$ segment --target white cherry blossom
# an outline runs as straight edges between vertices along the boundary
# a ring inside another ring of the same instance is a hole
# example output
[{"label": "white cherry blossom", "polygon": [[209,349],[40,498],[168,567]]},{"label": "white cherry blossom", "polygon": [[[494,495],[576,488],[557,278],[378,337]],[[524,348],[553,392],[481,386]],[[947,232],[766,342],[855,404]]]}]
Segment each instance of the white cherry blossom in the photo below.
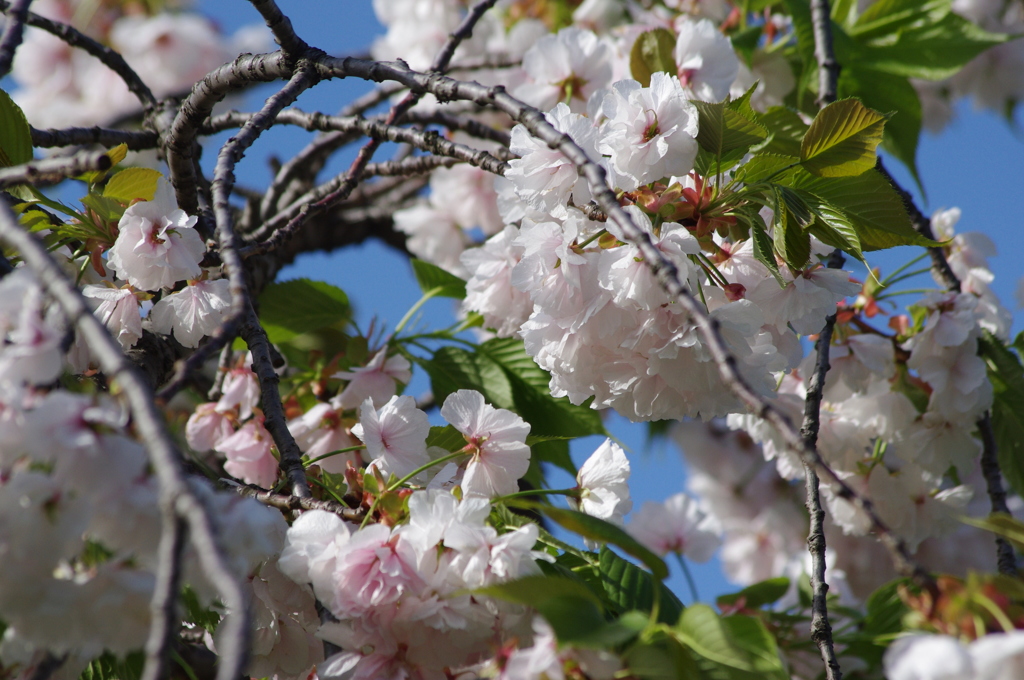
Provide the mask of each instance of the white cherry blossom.
[{"label": "white cherry blossom", "polygon": [[215,332],[231,308],[230,282],[226,279],[220,279],[215,281],[196,281],[177,292],[166,295],[154,306],[150,316],[155,332],[169,335],[173,332],[175,338],[185,347],[196,347],[201,339]]},{"label": "white cherry blossom", "polygon": [[732,48],[730,40],[708,19],[696,21],[681,17],[676,24],[677,38],[674,54],[680,83],[694,93],[695,98],[711,102],[719,102],[726,98],[739,70],[739,61]]},{"label": "white cherry blossom", "polygon": [[603,99],[601,109],[607,120],[602,124],[599,150],[611,157],[611,166],[616,172],[614,185],[626,190],[632,190],[643,184],[671,176],[684,176],[692,169],[697,150],[698,114],[676,77],[660,72],[651,75],[650,87],[645,88],[632,79],[616,82]]},{"label": "white cherry blossom", "polygon": [[460,390],[446,397],[440,415],[465,436],[471,455],[461,486],[467,496],[481,496],[489,498],[515,493],[518,489],[517,481],[529,470],[530,448],[524,443],[531,427],[517,415],[505,409],[497,409],[485,403],[483,395],[473,390]]},{"label": "white cherry blossom", "polygon": [[586,461],[577,474],[577,482],[581,493],[579,501],[572,497],[567,498],[570,506],[593,516],[618,524],[622,524],[625,516],[632,508],[628,483],[630,472],[630,465],[621,447],[607,438]]},{"label": "white cherry blossom", "polygon": [[187,214],[177,206],[172,187],[168,181],[161,177],[153,200],[134,204],[128,207],[118,224],[119,234],[110,251],[108,263],[117,274],[139,289],[154,291],[170,287],[182,280],[198,277],[201,272],[199,263],[205,252],[205,244],[194,228],[198,218]]}]

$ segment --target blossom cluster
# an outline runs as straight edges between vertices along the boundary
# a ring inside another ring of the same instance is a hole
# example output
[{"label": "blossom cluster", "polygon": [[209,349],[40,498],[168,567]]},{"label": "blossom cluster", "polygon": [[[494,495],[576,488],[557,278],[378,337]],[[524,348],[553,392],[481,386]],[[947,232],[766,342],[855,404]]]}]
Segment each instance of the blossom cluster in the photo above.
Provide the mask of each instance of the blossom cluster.
[{"label": "blossom cluster", "polygon": [[[27,269],[19,268],[0,280],[0,338],[0,508],[4,518],[0,547],[7,560],[6,574],[0,587],[0,616],[7,625],[0,652],[5,667],[31,666],[47,651],[69,656],[68,670],[75,672],[106,649],[121,656],[144,645],[149,626],[161,528],[159,486],[150,469],[144,445],[135,437],[126,407],[109,394],[61,388],[55,381],[63,373],[66,321]],[[235,494],[215,492],[205,481],[193,479],[192,490],[217,517],[228,536],[229,563],[240,578],[281,549],[287,525],[279,513]],[[184,557],[184,582],[192,586],[202,602],[209,603],[217,592],[206,580],[191,547]]]},{"label": "blossom cluster", "polygon": [[[80,0],[40,0],[32,4],[32,11],[44,17],[74,26],[90,37],[117,50],[157,97],[183,94],[208,73],[231,60],[239,53],[260,51],[266,48],[268,41],[265,29],[260,26],[249,26],[227,40],[209,19],[193,12],[160,11],[162,3],[143,3],[137,7],[150,7],[153,13],[124,13],[116,5],[95,7]],[[107,124],[122,116],[138,113],[142,107],[120,76],[96,59],[67,45],[63,40],[40,29],[28,28],[13,65],[12,76],[18,87],[12,96],[37,127],[46,128]]]}]

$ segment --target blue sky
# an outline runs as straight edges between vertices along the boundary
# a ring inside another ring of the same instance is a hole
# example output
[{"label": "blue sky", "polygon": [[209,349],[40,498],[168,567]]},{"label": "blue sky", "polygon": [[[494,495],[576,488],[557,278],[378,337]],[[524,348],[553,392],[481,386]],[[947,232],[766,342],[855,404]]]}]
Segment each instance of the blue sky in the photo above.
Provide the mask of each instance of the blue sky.
[{"label": "blue sky", "polygon": [[[919,148],[919,170],[929,198],[926,203],[915,189],[914,194],[927,213],[939,208],[958,206],[964,212],[957,231],[983,231],[997,243],[1000,254],[991,264],[996,277],[994,288],[1007,306],[1016,310],[1014,290],[1024,271],[1019,253],[1024,253],[1024,217],[1019,206],[1024,176],[1024,135],[1016,133],[1000,118],[990,113],[972,111],[970,104],[963,101],[952,124],[939,137],[924,133]],[[304,257],[282,274],[283,279],[304,276],[329,282],[345,289],[354,302],[361,328],[374,316],[392,327],[420,296],[407,261],[376,241],[329,255],[315,254]],[[316,2],[305,1],[279,2],[302,38],[334,55],[364,53],[373,37],[381,33],[369,0],[339,0]],[[646,500],[660,501],[684,489],[685,471],[679,452],[671,445],[647,446],[644,427],[611,416],[608,428],[628,447],[633,470],[631,484],[636,509]],[[272,153],[285,159],[310,138],[309,134],[293,128],[271,130],[249,152],[237,170],[240,184],[264,188],[272,176],[264,160]],[[343,81],[323,84],[298,100],[299,108],[332,113],[369,87],[363,82]],[[245,0],[197,1],[198,8],[213,16],[227,32],[261,19]],[[692,567],[703,600],[737,589],[726,582],[716,561]],[[424,306],[421,323],[437,328],[451,323],[452,304],[439,299]],[[907,249],[898,249],[870,259],[889,271],[917,253]],[[600,442],[596,437],[574,443],[573,453],[579,465]],[[674,572],[669,586],[686,602],[690,599],[681,576]],[[888,167],[907,188],[913,186],[908,173],[893,160]],[[253,109],[272,90],[264,87],[238,108]],[[418,394],[430,386],[421,374],[410,386],[409,393]],[[344,156],[326,171],[339,172],[352,156]],[[1021,316],[1017,315],[1014,332],[1021,330]],[[212,166],[214,154],[208,152],[205,161]],[[553,479],[556,488],[563,480]],[[931,285],[925,277],[920,283]]]}]

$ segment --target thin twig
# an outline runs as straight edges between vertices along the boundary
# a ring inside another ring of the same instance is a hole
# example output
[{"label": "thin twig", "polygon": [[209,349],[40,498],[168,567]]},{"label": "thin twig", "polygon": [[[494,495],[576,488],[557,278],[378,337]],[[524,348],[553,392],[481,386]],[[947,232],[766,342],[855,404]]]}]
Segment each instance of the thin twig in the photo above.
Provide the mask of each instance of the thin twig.
[{"label": "thin twig", "polygon": [[[125,82],[128,88],[139,100],[146,111],[152,109],[157,100],[150,89],[119,53],[80,32],[69,25],[54,21],[30,12],[26,20],[27,25],[42,29],[60,39],[72,47],[79,48],[96,58],[113,71]],[[7,12],[12,8],[12,3],[0,0],[0,11]]]},{"label": "thin twig", "polygon": [[279,390],[279,379],[273,365],[271,345],[251,305],[249,305],[246,318],[239,331],[252,354],[252,368],[258,379],[261,392],[261,404],[265,418],[265,426],[276,443],[280,457],[279,466],[288,480],[293,495],[300,497],[312,497],[302,461],[302,452],[287,425],[287,418]]},{"label": "thin twig", "polygon": [[216,523],[206,503],[187,480],[181,455],[167,431],[153,395],[142,377],[126,357],[103,323],[96,317],[80,292],[46,250],[46,246],[34,236],[22,230],[8,207],[0,201],[0,239],[15,249],[39,282],[56,301],[70,322],[75,324],[108,379],[116,380],[131,409],[139,437],[146,447],[160,487],[161,501],[169,503],[188,524],[190,541],[206,576],[232,615],[225,621],[218,645],[221,659],[217,680],[235,680],[242,674],[249,645],[249,606],[243,589],[229,562]]},{"label": "thin twig", "polygon": [[[330,116],[315,112],[306,112],[293,107],[280,112],[274,124],[294,125],[309,131],[335,131],[344,133],[361,132],[373,126],[383,124],[385,115],[367,119],[361,116]],[[463,131],[472,136],[498,143],[507,147],[509,143],[509,134],[486,125],[474,119],[436,111],[422,114],[414,111],[407,114],[403,121],[413,123],[436,124],[455,130]],[[213,117],[200,127],[200,134],[209,135],[242,126],[255,114],[232,111]]]},{"label": "thin twig", "polygon": [[[986,411],[977,423],[983,446],[980,464],[982,473],[986,483],[987,492],[990,498],[992,513],[999,513],[1011,515],[1007,502],[1007,495],[1003,487],[1002,478],[997,455],[997,446],[992,425],[990,412]],[[998,571],[1002,574],[1013,576],[1017,574],[1017,566],[1014,548],[1004,537],[996,535]]]},{"label": "thin twig", "polygon": [[[842,672],[836,653],[828,612],[827,595],[829,587],[826,577],[826,541],[824,529],[825,512],[821,503],[819,477],[813,465],[803,460],[805,479],[805,502],[809,517],[807,545],[811,560],[810,584],[812,589],[811,638],[818,648],[825,667],[826,680],[841,680]],[[827,317],[816,343],[816,359],[815,370],[808,383],[800,434],[807,448],[816,450],[820,424],[820,410],[827,374],[830,369],[830,345],[837,317],[835,312]],[[820,109],[836,101],[840,65],[835,57],[832,39],[830,9],[828,0],[812,0],[811,8],[816,60],[818,64],[819,90],[817,102]],[[827,267],[837,270],[843,266],[844,258],[840,250],[835,248],[828,259]]]},{"label": "thin twig", "polygon": [[174,637],[180,627],[177,623],[176,601],[180,580],[185,528],[184,523],[175,510],[173,503],[161,502],[162,528],[157,554],[157,571],[151,605],[151,625],[145,648],[145,664],[140,680],[161,680],[165,677]]},{"label": "thin twig", "polygon": [[[355,140],[354,136],[333,132],[321,136],[314,140],[280,168],[267,190],[260,207],[260,215],[265,219],[274,213],[282,196],[286,195],[288,189],[299,177],[311,182],[322,168],[331,154],[345,144]],[[360,115],[380,104],[389,97],[405,89],[402,85],[395,83],[388,83],[373,90],[349,103],[339,112],[338,117],[344,117]]]},{"label": "thin twig", "polygon": [[255,82],[268,82],[292,76],[292,70],[283,51],[270,54],[256,55],[241,55],[232,62],[213,71],[197,84],[190,95],[181,105],[168,131],[164,147],[171,179],[179,208],[190,214],[197,214],[199,206],[197,176],[195,167],[196,141],[200,125],[210,114],[214,106],[230,93],[248,86]]},{"label": "thin twig", "polygon": [[100,171],[109,169],[112,164],[110,157],[102,152],[82,152],[69,157],[50,158],[30,161],[24,164],[0,169],[0,189],[27,183],[37,184],[54,182],[91,171]]},{"label": "thin twig", "polygon": [[[835,651],[827,604],[828,584],[826,580],[826,540],[824,530],[825,513],[821,503],[818,476],[813,466],[804,461],[806,502],[809,518],[809,529],[807,543],[812,562],[810,577],[812,593],[811,637],[817,646],[825,665],[826,680],[841,680],[842,673]],[[830,369],[830,346],[836,320],[836,313],[828,317],[815,345],[817,354],[815,370],[807,386],[801,435],[807,448],[816,448],[820,424],[820,410],[827,373]],[[842,253],[837,249],[829,257],[828,268],[838,269],[842,267],[844,259]]]},{"label": "thin twig", "polygon": [[309,48],[306,42],[299,38],[295,31],[289,18],[282,13],[274,0],[249,0],[256,10],[262,15],[275,40],[286,54],[295,58],[301,57]]},{"label": "thin twig", "polygon": [[223,267],[230,283],[232,302],[229,314],[208,346],[212,347],[238,329],[253,355],[253,368],[259,380],[266,425],[276,444],[280,455],[280,467],[287,477],[294,495],[305,497],[311,494],[301,461],[301,451],[287,427],[284,410],[277,387],[277,376],[273,368],[269,341],[253,310],[245,278],[244,266],[238,251],[240,244],[234,229],[230,193],[235,181],[234,167],[261,134],[272,126],[278,113],[293,102],[303,92],[320,81],[315,71],[302,64],[286,85],[267,100],[261,111],[250,119],[237,134],[224,145],[218,155],[212,187],[217,238]]},{"label": "thin twig", "polygon": [[[360,130],[372,138],[360,150],[337,188],[315,202],[304,204],[300,210],[288,223],[256,248],[252,253],[272,251],[296,234],[309,218],[347,199],[359,182],[366,167],[383,141],[400,141],[415,144],[414,139],[429,145],[422,148],[438,153],[435,149],[459,146],[440,139],[437,133],[424,132],[406,131],[395,126],[405,114],[416,105],[425,92],[412,90],[391,109],[383,124],[367,123],[370,127]],[[451,33],[432,63],[429,73],[443,73],[459,44],[471,35],[476,24],[498,0],[482,0],[471,8],[456,30]],[[478,150],[472,157],[483,164],[490,155]],[[342,64],[353,60],[342,58]],[[374,136],[375,130],[381,136]],[[475,162],[467,158],[467,162]]]},{"label": "thin twig", "polygon": [[15,52],[22,42],[24,28],[28,16],[29,6],[33,0],[14,0],[5,12],[7,17],[0,40],[0,78],[6,77],[10,71]]},{"label": "thin twig", "polygon": [[285,511],[323,510],[337,515],[350,522],[361,522],[365,516],[365,508],[351,508],[335,501],[327,500],[320,500],[309,497],[302,497],[275,493],[252,484],[239,484],[231,480],[223,479],[222,482],[234,488],[242,496],[252,498],[265,505]]},{"label": "thin twig", "polygon": [[[998,448],[993,429],[990,411],[986,411],[976,423],[982,444],[981,468],[990,500],[991,512],[1010,514],[1006,501],[998,459]],[[892,177],[879,159],[878,168],[900,195],[916,230],[928,239],[935,240],[930,218],[925,215],[916,205],[911,195]],[[928,251],[931,259],[933,276],[949,291],[958,293],[962,291],[960,280],[950,266],[942,247],[929,247]],[[1002,536],[995,537],[997,552],[997,567],[1000,573],[1012,575],[1017,574],[1015,553],[1012,545]]]},{"label": "thin twig", "polygon": [[835,57],[831,27],[830,9],[828,0],[811,0],[811,10],[814,41],[815,47],[814,52],[818,65],[818,71],[819,91],[817,101],[818,107],[822,108],[835,101],[837,97],[838,78],[841,67]]}]

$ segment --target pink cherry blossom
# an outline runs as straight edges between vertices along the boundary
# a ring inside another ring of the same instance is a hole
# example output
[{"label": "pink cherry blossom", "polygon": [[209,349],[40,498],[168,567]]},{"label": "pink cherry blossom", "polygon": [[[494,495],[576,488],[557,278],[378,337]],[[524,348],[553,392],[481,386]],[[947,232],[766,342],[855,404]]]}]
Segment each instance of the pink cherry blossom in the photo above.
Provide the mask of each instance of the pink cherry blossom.
[{"label": "pink cherry blossom", "polygon": [[387,347],[385,347],[376,353],[366,366],[354,368],[350,371],[337,372],[333,377],[350,381],[339,396],[341,408],[348,409],[356,409],[368,398],[372,399],[375,406],[379,405],[383,406],[396,392],[396,382],[408,383],[411,378],[411,365],[405,357],[399,354],[387,357]]},{"label": "pink cherry blossom", "polygon": [[230,417],[217,410],[217,404],[213,402],[198,405],[186,424],[186,440],[191,448],[197,452],[204,452],[214,448],[222,441],[234,433],[234,429]]},{"label": "pink cherry blossom", "polygon": [[227,458],[224,468],[226,472],[246,482],[266,488],[272,487],[277,477],[278,463],[271,451],[273,443],[270,433],[264,428],[262,415],[257,415],[235,433],[219,442],[215,448],[217,452],[224,454]]},{"label": "pink cherry blossom", "polygon": [[108,263],[117,274],[139,289],[154,291],[170,287],[182,280],[198,277],[201,272],[199,263],[205,252],[203,240],[194,229],[197,219],[178,208],[170,183],[161,177],[153,201],[135,203],[127,209],[118,224],[119,234],[109,254]]},{"label": "pink cherry blossom", "polygon": [[95,315],[102,320],[124,349],[132,348],[142,335],[142,321],[139,301],[134,292],[127,286],[120,288],[98,285],[86,285],[82,292],[85,297],[100,301],[94,311]]},{"label": "pink cherry blossom", "polygon": [[505,409],[497,409],[485,403],[483,395],[473,390],[460,390],[447,397],[441,409],[441,415],[466,437],[472,456],[463,479],[462,488],[466,495],[477,495],[491,498],[514,493],[518,490],[517,480],[525,474],[529,468],[530,450],[525,441],[531,427],[517,415]]},{"label": "pink cherry blossom", "polygon": [[682,555],[696,562],[708,561],[720,544],[719,531],[713,520],[699,509],[696,502],[684,493],[674,495],[664,503],[646,502],[626,528],[636,539],[658,554],[663,555],[672,552]]},{"label": "pink cherry blossom", "polygon": [[231,306],[230,284],[226,278],[214,281],[196,281],[180,291],[165,296],[154,306],[150,317],[155,331],[162,334],[169,335],[173,332],[176,339],[185,347],[196,347],[204,336],[210,335],[219,327]]},{"label": "pink cherry blossom", "polygon": [[[319,457],[338,450],[357,446],[357,442],[342,422],[342,410],[336,398],[327,403],[318,403],[301,416],[289,422],[288,427],[305,454],[312,459]],[[321,460],[316,463],[328,472],[336,474],[344,473],[349,461],[358,466],[363,461],[358,450],[343,454],[338,454]]]},{"label": "pink cherry blossom", "polygon": [[360,423],[351,429],[353,433],[366,444],[368,453],[373,459],[370,465],[375,465],[386,478],[390,473],[402,478],[429,461],[426,446],[426,439],[431,429],[425,412],[416,408],[413,396],[394,396],[378,410],[374,410],[372,401],[368,398],[360,407]]}]

